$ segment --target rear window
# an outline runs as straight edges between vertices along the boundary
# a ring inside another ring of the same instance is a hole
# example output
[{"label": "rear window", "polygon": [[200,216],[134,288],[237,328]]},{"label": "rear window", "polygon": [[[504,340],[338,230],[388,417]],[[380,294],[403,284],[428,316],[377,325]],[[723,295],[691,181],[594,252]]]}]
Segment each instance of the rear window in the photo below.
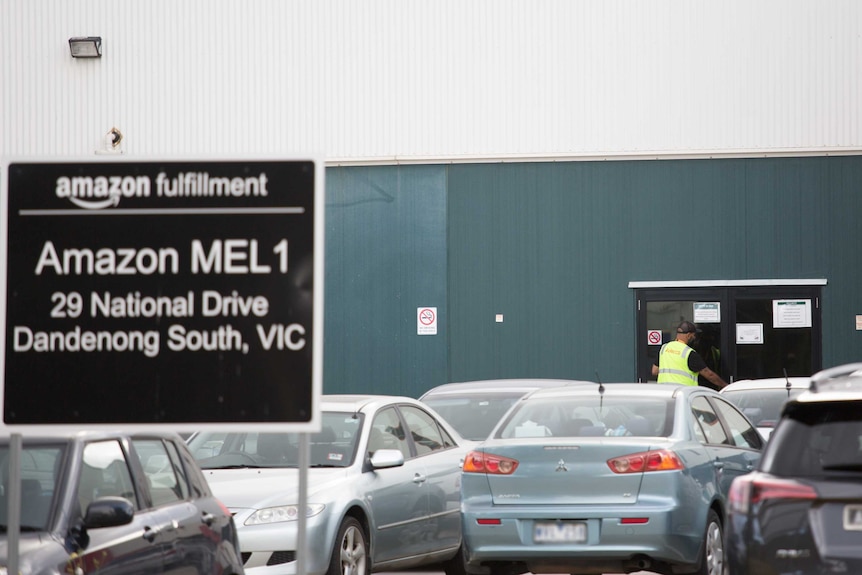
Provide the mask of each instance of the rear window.
[{"label": "rear window", "polygon": [[779,476],[810,477],[837,476],[862,473],[862,401],[847,402],[795,403],[788,405],[786,414],[771,437],[762,461],[762,470]]},{"label": "rear window", "polygon": [[754,425],[761,427],[774,427],[780,415],[781,409],[785,402],[790,398],[794,398],[803,392],[802,388],[791,389],[789,393],[785,388],[777,389],[748,390],[726,391],[722,392],[722,396],[729,400],[739,407]]},{"label": "rear window", "polygon": [[600,436],[668,436],[673,428],[673,400],[665,398],[606,396],[595,395],[566,398],[541,399],[536,398],[521,402],[509,416],[497,435],[501,438],[558,436],[567,437]]},{"label": "rear window", "polygon": [[455,428],[462,437],[472,440],[483,440],[488,437],[494,426],[509,409],[524,393],[520,392],[508,395],[483,393],[474,396],[460,395],[456,397],[447,396],[435,397],[431,396],[421,399],[424,403],[440,414],[442,418]]}]

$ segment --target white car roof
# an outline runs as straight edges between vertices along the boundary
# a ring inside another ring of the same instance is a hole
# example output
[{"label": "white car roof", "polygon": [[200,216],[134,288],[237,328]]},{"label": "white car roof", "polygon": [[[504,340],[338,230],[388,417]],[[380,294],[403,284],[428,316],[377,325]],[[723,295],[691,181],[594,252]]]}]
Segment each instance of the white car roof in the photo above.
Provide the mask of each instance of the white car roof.
[{"label": "white car roof", "polygon": [[406,396],[365,394],[336,394],[334,395],[325,395],[321,396],[321,411],[338,411],[353,412],[360,411],[367,405],[376,405],[390,403],[407,403],[416,405],[418,400]]},{"label": "white car roof", "polygon": [[577,380],[530,378],[523,378],[519,379],[504,379],[478,380],[443,384],[430,389],[423,393],[420,400],[432,395],[436,397],[442,395],[473,394],[478,391],[490,393],[502,393],[508,395],[521,393],[522,394],[541,388],[566,386],[571,384],[590,383],[598,385],[594,382],[589,382]]},{"label": "white car roof", "polygon": [[738,380],[730,384],[721,390],[721,392],[746,390],[767,389],[786,389],[788,380],[790,381],[790,387],[796,389],[807,389],[810,384],[810,377],[790,377],[788,378],[780,377],[774,378],[748,379]]}]

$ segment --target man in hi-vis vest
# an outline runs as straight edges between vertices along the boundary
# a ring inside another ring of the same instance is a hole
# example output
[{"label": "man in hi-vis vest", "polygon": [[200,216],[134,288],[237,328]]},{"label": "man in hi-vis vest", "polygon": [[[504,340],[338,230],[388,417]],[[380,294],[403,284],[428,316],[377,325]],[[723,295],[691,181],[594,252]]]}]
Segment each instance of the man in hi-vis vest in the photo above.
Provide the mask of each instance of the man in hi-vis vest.
[{"label": "man in hi-vis vest", "polygon": [[698,385],[698,373],[720,389],[728,385],[720,376],[707,366],[705,361],[691,346],[700,331],[692,322],[682,321],[676,329],[676,339],[663,345],[659,352],[657,365],[652,365],[652,374],[657,377],[657,383],[671,383],[694,386]]}]

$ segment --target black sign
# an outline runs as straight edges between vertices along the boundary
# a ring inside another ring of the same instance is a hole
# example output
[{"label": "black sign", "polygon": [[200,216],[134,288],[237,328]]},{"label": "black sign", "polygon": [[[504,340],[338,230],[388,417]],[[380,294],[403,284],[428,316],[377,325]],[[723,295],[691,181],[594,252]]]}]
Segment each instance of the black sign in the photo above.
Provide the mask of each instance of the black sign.
[{"label": "black sign", "polygon": [[313,161],[295,161],[10,163],[7,168],[6,316],[3,418],[6,424],[224,423],[311,422],[315,390],[319,388],[320,327],[315,302],[322,293],[322,278],[315,277],[315,250],[319,249],[322,186]]}]

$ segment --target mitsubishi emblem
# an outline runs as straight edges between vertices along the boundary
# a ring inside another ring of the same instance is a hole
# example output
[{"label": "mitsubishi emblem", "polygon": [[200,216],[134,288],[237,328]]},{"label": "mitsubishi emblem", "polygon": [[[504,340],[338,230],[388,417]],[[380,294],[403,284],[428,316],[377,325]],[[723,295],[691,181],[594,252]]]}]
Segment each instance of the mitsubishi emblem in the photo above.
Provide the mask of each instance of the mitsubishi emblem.
[{"label": "mitsubishi emblem", "polygon": [[567,472],[568,470],[566,465],[563,459],[560,459],[557,464],[557,466],[554,472],[558,472],[562,471]]}]

